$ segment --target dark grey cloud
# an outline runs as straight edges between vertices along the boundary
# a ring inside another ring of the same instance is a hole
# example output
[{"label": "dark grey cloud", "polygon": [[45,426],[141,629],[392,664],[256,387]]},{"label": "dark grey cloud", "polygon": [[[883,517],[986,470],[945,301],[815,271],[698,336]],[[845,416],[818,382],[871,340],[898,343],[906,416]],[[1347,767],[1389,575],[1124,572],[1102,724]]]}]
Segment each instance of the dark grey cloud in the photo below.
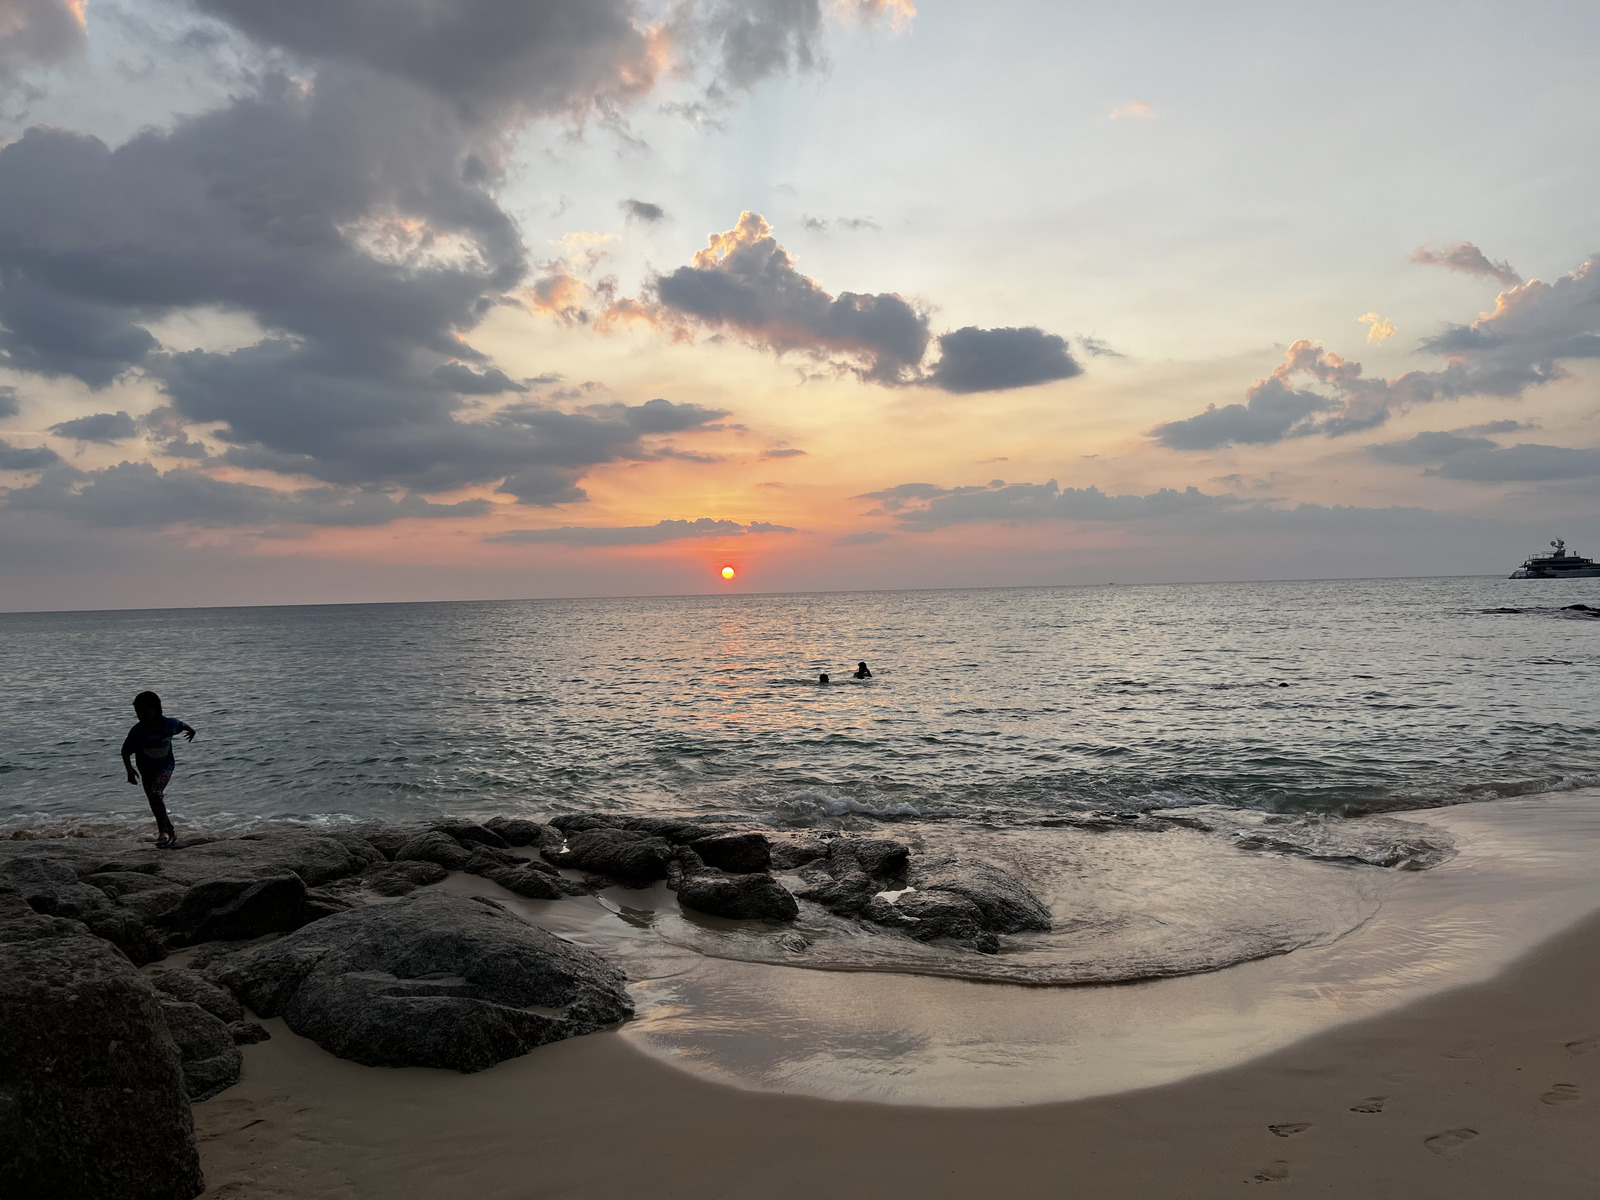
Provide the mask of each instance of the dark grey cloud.
[{"label": "dark grey cloud", "polygon": [[1083,352],[1093,357],[1125,358],[1127,356],[1112,347],[1102,339],[1086,335],[1078,334],[1076,343]]},{"label": "dark grey cloud", "polygon": [[1525,443],[1503,448],[1472,449],[1447,456],[1436,470],[1429,472],[1446,478],[1482,482],[1535,482],[1578,479],[1600,476],[1600,448],[1574,448]]},{"label": "dark grey cloud", "polygon": [[1529,389],[1567,376],[1562,361],[1600,357],[1600,261],[1597,257],[1549,285],[1538,279],[1500,294],[1494,311],[1467,325],[1451,326],[1421,343],[1421,349],[1447,360],[1442,370],[1409,372],[1392,379],[1365,377],[1362,366],[1306,338],[1291,344],[1284,362],[1246,391],[1246,403],[1211,407],[1194,417],[1162,424],[1149,432],[1158,443],[1180,450],[1209,450],[1232,444],[1264,444],[1313,435],[1337,436],[1379,427],[1396,411],[1429,402],[1475,396],[1517,398]]},{"label": "dark grey cloud", "polygon": [[459,362],[441,364],[433,373],[433,378],[458,395],[498,395],[508,392],[525,393],[530,389],[527,385],[513,381],[504,372],[493,368],[477,371]]},{"label": "dark grey cloud", "polygon": [[736,537],[748,534],[793,533],[792,527],[762,522],[740,523],[732,520],[701,517],[693,520],[664,520],[648,526],[607,527],[601,526],[566,526],[558,528],[513,530],[484,537],[486,542],[512,544],[557,544],[575,547],[602,547],[655,544],[678,540],[718,537]]},{"label": "dark grey cloud", "polygon": [[[940,336],[941,359],[928,372],[922,367],[932,339],[927,312],[894,293],[859,294],[847,292],[834,296],[800,271],[761,215],[745,211],[733,230],[711,235],[707,249],[697,252],[692,263],[656,278],[653,289],[659,317],[704,328],[732,331],[751,343],[779,353],[796,352],[853,372],[864,380],[891,386],[925,385],[961,393],[1003,390],[1066,378],[1081,372],[1063,339],[1032,327],[995,329],[965,328]],[[628,301],[627,315],[636,315],[638,304]]]},{"label": "dark grey cloud", "polygon": [[646,223],[657,223],[664,219],[666,215],[665,209],[661,205],[635,199],[627,199],[620,202],[620,206],[628,218],[642,221]]},{"label": "dark grey cloud", "polygon": [[1533,430],[1539,428],[1538,424],[1512,419],[1501,419],[1462,428],[1453,432],[1471,436],[1495,435]]},{"label": "dark grey cloud", "polygon": [[75,6],[63,0],[5,0],[0,6],[0,89],[12,86],[20,75],[33,67],[54,65],[68,60],[81,53],[86,43],[81,4]]},{"label": "dark grey cloud", "polygon": [[1367,450],[1374,458],[1387,463],[1407,465],[1422,465],[1439,462],[1448,457],[1471,450],[1498,449],[1497,444],[1487,438],[1467,436],[1451,431],[1421,432],[1408,439],[1394,442],[1367,445]]},{"label": "dark grey cloud", "polygon": [[1206,494],[1193,487],[1181,491],[1166,488],[1147,495],[1109,495],[1095,487],[1062,489],[1054,479],[1042,484],[993,482],[983,485],[940,489],[924,484],[909,484],[865,495],[883,502],[885,511],[896,513],[899,525],[906,530],[922,531],[966,523],[989,521],[1024,522],[1067,520],[1101,522],[1121,522],[1220,513],[1246,503],[1235,496]]},{"label": "dark grey cloud", "polygon": [[815,69],[825,61],[821,47],[822,15],[820,0],[707,0],[679,8],[674,24],[679,42],[705,44],[716,62],[718,78],[711,91],[714,97],[726,88],[745,89],[772,75]]},{"label": "dark grey cloud", "polygon": [[48,447],[14,447],[0,438],[0,470],[17,471],[41,470],[61,462],[59,455]]},{"label": "dark grey cloud", "polygon": [[114,413],[100,413],[62,422],[50,427],[50,432],[84,442],[111,444],[134,437],[138,431],[133,419],[125,410]]},{"label": "dark grey cloud", "polygon": [[1419,247],[1410,255],[1410,262],[1420,265],[1437,265],[1456,272],[1493,278],[1507,288],[1514,287],[1522,283],[1521,277],[1507,261],[1491,261],[1474,243],[1463,241],[1443,248]]},{"label": "dark grey cloud", "polygon": [[490,507],[487,501],[473,500],[452,504],[435,504],[414,493],[393,496],[376,490],[313,488],[290,492],[218,479],[197,470],[177,469],[162,473],[149,463],[123,463],[90,473],[63,466],[47,470],[37,483],[8,492],[3,503],[7,512],[46,512],[66,515],[91,526],[118,528],[156,528],[177,525],[223,528],[242,526],[300,525],[353,527],[383,525],[404,518],[461,518],[483,515]]},{"label": "dark grey cloud", "polygon": [[20,411],[20,401],[16,389],[9,386],[0,386],[0,419],[17,416]]},{"label": "dark grey cloud", "polygon": [[940,357],[927,378],[932,385],[949,392],[962,394],[1013,389],[1069,378],[1082,373],[1082,369],[1069,352],[1065,339],[1033,327],[982,329],[970,326],[939,336]]}]

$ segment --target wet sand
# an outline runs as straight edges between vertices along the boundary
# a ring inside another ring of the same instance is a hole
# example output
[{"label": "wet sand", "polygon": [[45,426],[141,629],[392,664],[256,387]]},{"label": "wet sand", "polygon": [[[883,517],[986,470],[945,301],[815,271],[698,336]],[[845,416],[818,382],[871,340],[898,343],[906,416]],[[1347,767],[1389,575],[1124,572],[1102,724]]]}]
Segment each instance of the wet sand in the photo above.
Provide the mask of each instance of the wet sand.
[{"label": "wet sand", "polygon": [[210,1197],[466,1200],[635,1197],[788,1197],[904,1195],[924,1200],[989,1195],[1100,1197],[1232,1197],[1274,1192],[1337,1197],[1593,1197],[1600,1187],[1600,918],[1592,916],[1550,939],[1495,977],[1317,1035],[1249,1063],[1166,1086],[1067,1103],[967,1109],[868,1104],[745,1090],[682,1072],[610,1032],[561,1043],[471,1077],[424,1070],[373,1070],[338,1060],[272,1021],[273,1040],[247,1048],[243,1082],[194,1110]]}]

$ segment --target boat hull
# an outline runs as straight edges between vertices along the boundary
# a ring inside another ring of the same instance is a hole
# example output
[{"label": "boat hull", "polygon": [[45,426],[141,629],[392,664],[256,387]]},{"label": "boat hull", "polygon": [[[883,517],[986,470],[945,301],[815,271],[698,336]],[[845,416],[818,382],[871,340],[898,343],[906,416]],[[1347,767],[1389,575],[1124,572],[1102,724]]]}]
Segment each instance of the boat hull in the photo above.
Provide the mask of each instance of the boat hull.
[{"label": "boat hull", "polygon": [[1519,569],[1511,574],[1508,578],[1513,579],[1557,579],[1600,578],[1600,565],[1592,568],[1555,572],[1531,571]]}]

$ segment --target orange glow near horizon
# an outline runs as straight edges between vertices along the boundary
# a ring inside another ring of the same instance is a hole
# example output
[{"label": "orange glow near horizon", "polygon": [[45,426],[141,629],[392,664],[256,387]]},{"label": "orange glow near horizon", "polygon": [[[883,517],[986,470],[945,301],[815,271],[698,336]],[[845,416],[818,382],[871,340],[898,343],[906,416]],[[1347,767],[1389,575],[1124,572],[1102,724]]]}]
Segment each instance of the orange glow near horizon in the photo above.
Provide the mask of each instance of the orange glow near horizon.
[{"label": "orange glow near horizon", "polygon": [[732,580],[736,574],[735,569],[731,566],[723,566],[720,571],[720,575],[723,580]]}]

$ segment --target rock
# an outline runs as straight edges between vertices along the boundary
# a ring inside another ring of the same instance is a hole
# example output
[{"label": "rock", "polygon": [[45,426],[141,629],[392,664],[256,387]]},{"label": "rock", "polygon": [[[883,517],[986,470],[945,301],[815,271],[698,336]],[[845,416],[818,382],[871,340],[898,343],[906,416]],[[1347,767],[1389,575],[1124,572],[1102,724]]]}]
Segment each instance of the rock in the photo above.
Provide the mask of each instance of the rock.
[{"label": "rock", "polygon": [[563,878],[550,869],[540,870],[531,864],[521,867],[499,867],[477,873],[519,895],[530,898],[554,900],[569,896],[586,894],[586,889],[581,885]]},{"label": "rock", "polygon": [[829,869],[838,874],[854,869],[878,879],[894,879],[905,874],[909,861],[909,848],[902,843],[888,839],[839,838],[828,844]]},{"label": "rock", "polygon": [[362,873],[361,879],[362,885],[380,895],[393,897],[406,894],[418,888],[438,883],[448,877],[449,872],[437,863],[421,860],[406,860],[372,866]]},{"label": "rock", "polygon": [[163,958],[166,952],[161,940],[136,913],[117,907],[102,889],[81,883],[73,869],[63,862],[49,859],[0,861],[0,878],[15,888],[30,908],[41,914],[81,921],[91,932],[115,945],[138,966]]},{"label": "rock", "polygon": [[161,1002],[161,1013],[169,1032],[181,1055],[183,1075],[188,1096],[193,1103],[211,1098],[238,1081],[242,1064],[242,1055],[227,1024],[197,1004],[168,999]]},{"label": "rock", "polygon": [[141,872],[112,871],[92,874],[84,878],[83,883],[97,888],[119,905],[133,912],[146,922],[152,921],[176,908],[187,890],[185,885]]},{"label": "rock", "polygon": [[1048,931],[1053,927],[1049,909],[1013,874],[989,862],[951,858],[917,865],[910,877],[918,893],[941,893],[962,897],[974,906],[984,929],[997,933],[1013,933],[1027,931]]},{"label": "rock", "polygon": [[645,884],[667,877],[667,864],[673,856],[673,847],[664,839],[640,832],[606,827],[598,827],[567,835],[566,850],[558,852],[545,851],[545,857],[557,867],[574,868],[632,884]]},{"label": "rock", "polygon": [[220,878],[265,877],[291,872],[299,876],[307,887],[318,887],[360,872],[370,861],[372,848],[361,854],[353,853],[337,836],[290,831],[246,835],[242,837],[222,839],[202,845],[190,844],[176,852],[162,852],[155,864],[159,876],[192,884]]},{"label": "rock", "polygon": [[680,845],[728,832],[726,826],[698,819],[678,817],[631,817],[618,820],[618,827],[650,834]]},{"label": "rock", "polygon": [[255,1044],[270,1039],[270,1033],[259,1023],[248,1021],[237,1021],[228,1025],[229,1031],[237,1045]]},{"label": "rock", "polygon": [[688,845],[707,865],[733,873],[765,872],[771,868],[771,851],[766,837],[757,832],[724,833],[695,840]]},{"label": "rock", "polygon": [[484,827],[493,831],[503,839],[506,844],[515,847],[541,844],[549,835],[546,831],[554,832],[559,837],[559,831],[550,826],[524,818],[498,816],[484,823]]},{"label": "rock", "polygon": [[430,891],[328,917],[253,952],[232,955],[216,963],[210,971],[262,1016],[282,1015],[289,1027],[341,1057],[372,1066],[428,1066],[474,1072],[547,1043],[599,1029],[631,1016],[632,1008],[622,974],[599,957],[519,920],[490,900]]},{"label": "rock", "polygon": [[161,919],[161,924],[172,931],[173,938],[179,945],[211,941],[247,940],[273,932],[291,931],[306,923],[306,886],[297,874],[288,872],[264,878],[213,879],[190,888],[179,907]]},{"label": "rock", "polygon": [[428,831],[423,825],[405,825],[370,823],[353,826],[350,831],[377,849],[387,859],[393,859],[400,848],[414,837]]},{"label": "rock", "polygon": [[760,873],[726,874],[712,869],[683,875],[676,890],[680,905],[696,911],[733,919],[760,919],[776,922],[793,921],[799,910],[795,897],[769,874]]},{"label": "rock", "polygon": [[961,942],[983,953],[996,953],[999,948],[998,938],[993,931],[985,928],[981,911],[969,899],[952,893],[910,891],[902,894],[892,903],[880,895],[871,899],[861,913],[864,918],[887,927],[900,929],[919,941],[931,941],[942,938]]},{"label": "rock", "polygon": [[481,873],[486,870],[508,866],[528,866],[528,860],[509,849],[498,849],[475,844],[469,844],[471,855],[464,869],[471,873]]},{"label": "rock", "polygon": [[880,883],[858,870],[851,870],[836,879],[820,871],[812,872],[807,879],[807,884],[795,892],[798,897],[821,905],[836,914],[850,916],[857,915],[882,888]]},{"label": "rock", "polygon": [[609,829],[619,827],[620,818],[591,814],[561,814],[551,818],[548,824],[566,835],[597,829]]},{"label": "rock", "polygon": [[415,836],[403,844],[395,853],[394,860],[398,862],[414,860],[432,862],[448,870],[465,870],[472,859],[473,854],[448,835],[437,831],[430,831]]},{"label": "rock", "polygon": [[431,823],[430,829],[444,833],[465,846],[475,844],[503,850],[508,848],[509,844],[498,832],[478,823],[464,820],[448,820]]},{"label": "rock", "polygon": [[196,1004],[226,1024],[243,1021],[244,1013],[239,1001],[228,991],[202,972],[190,969],[166,968],[149,972],[146,977],[160,993],[175,1000]]},{"label": "rock", "polygon": [[19,1200],[189,1200],[204,1190],[179,1052],[166,1028],[156,993],[121,954],[67,919],[33,915],[14,892],[0,905],[0,1043],[0,1191]]},{"label": "rock", "polygon": [[771,869],[786,871],[801,867],[827,855],[828,842],[813,838],[797,839],[783,838],[774,840],[770,843]]},{"label": "rock", "polygon": [[372,864],[387,861],[388,855],[356,831],[347,829],[329,830],[325,836],[337,842],[349,852],[363,867]]},{"label": "rock", "polygon": [[307,923],[353,908],[359,901],[345,891],[342,880],[338,890],[331,888],[319,888],[307,889],[302,914],[302,923]]}]

